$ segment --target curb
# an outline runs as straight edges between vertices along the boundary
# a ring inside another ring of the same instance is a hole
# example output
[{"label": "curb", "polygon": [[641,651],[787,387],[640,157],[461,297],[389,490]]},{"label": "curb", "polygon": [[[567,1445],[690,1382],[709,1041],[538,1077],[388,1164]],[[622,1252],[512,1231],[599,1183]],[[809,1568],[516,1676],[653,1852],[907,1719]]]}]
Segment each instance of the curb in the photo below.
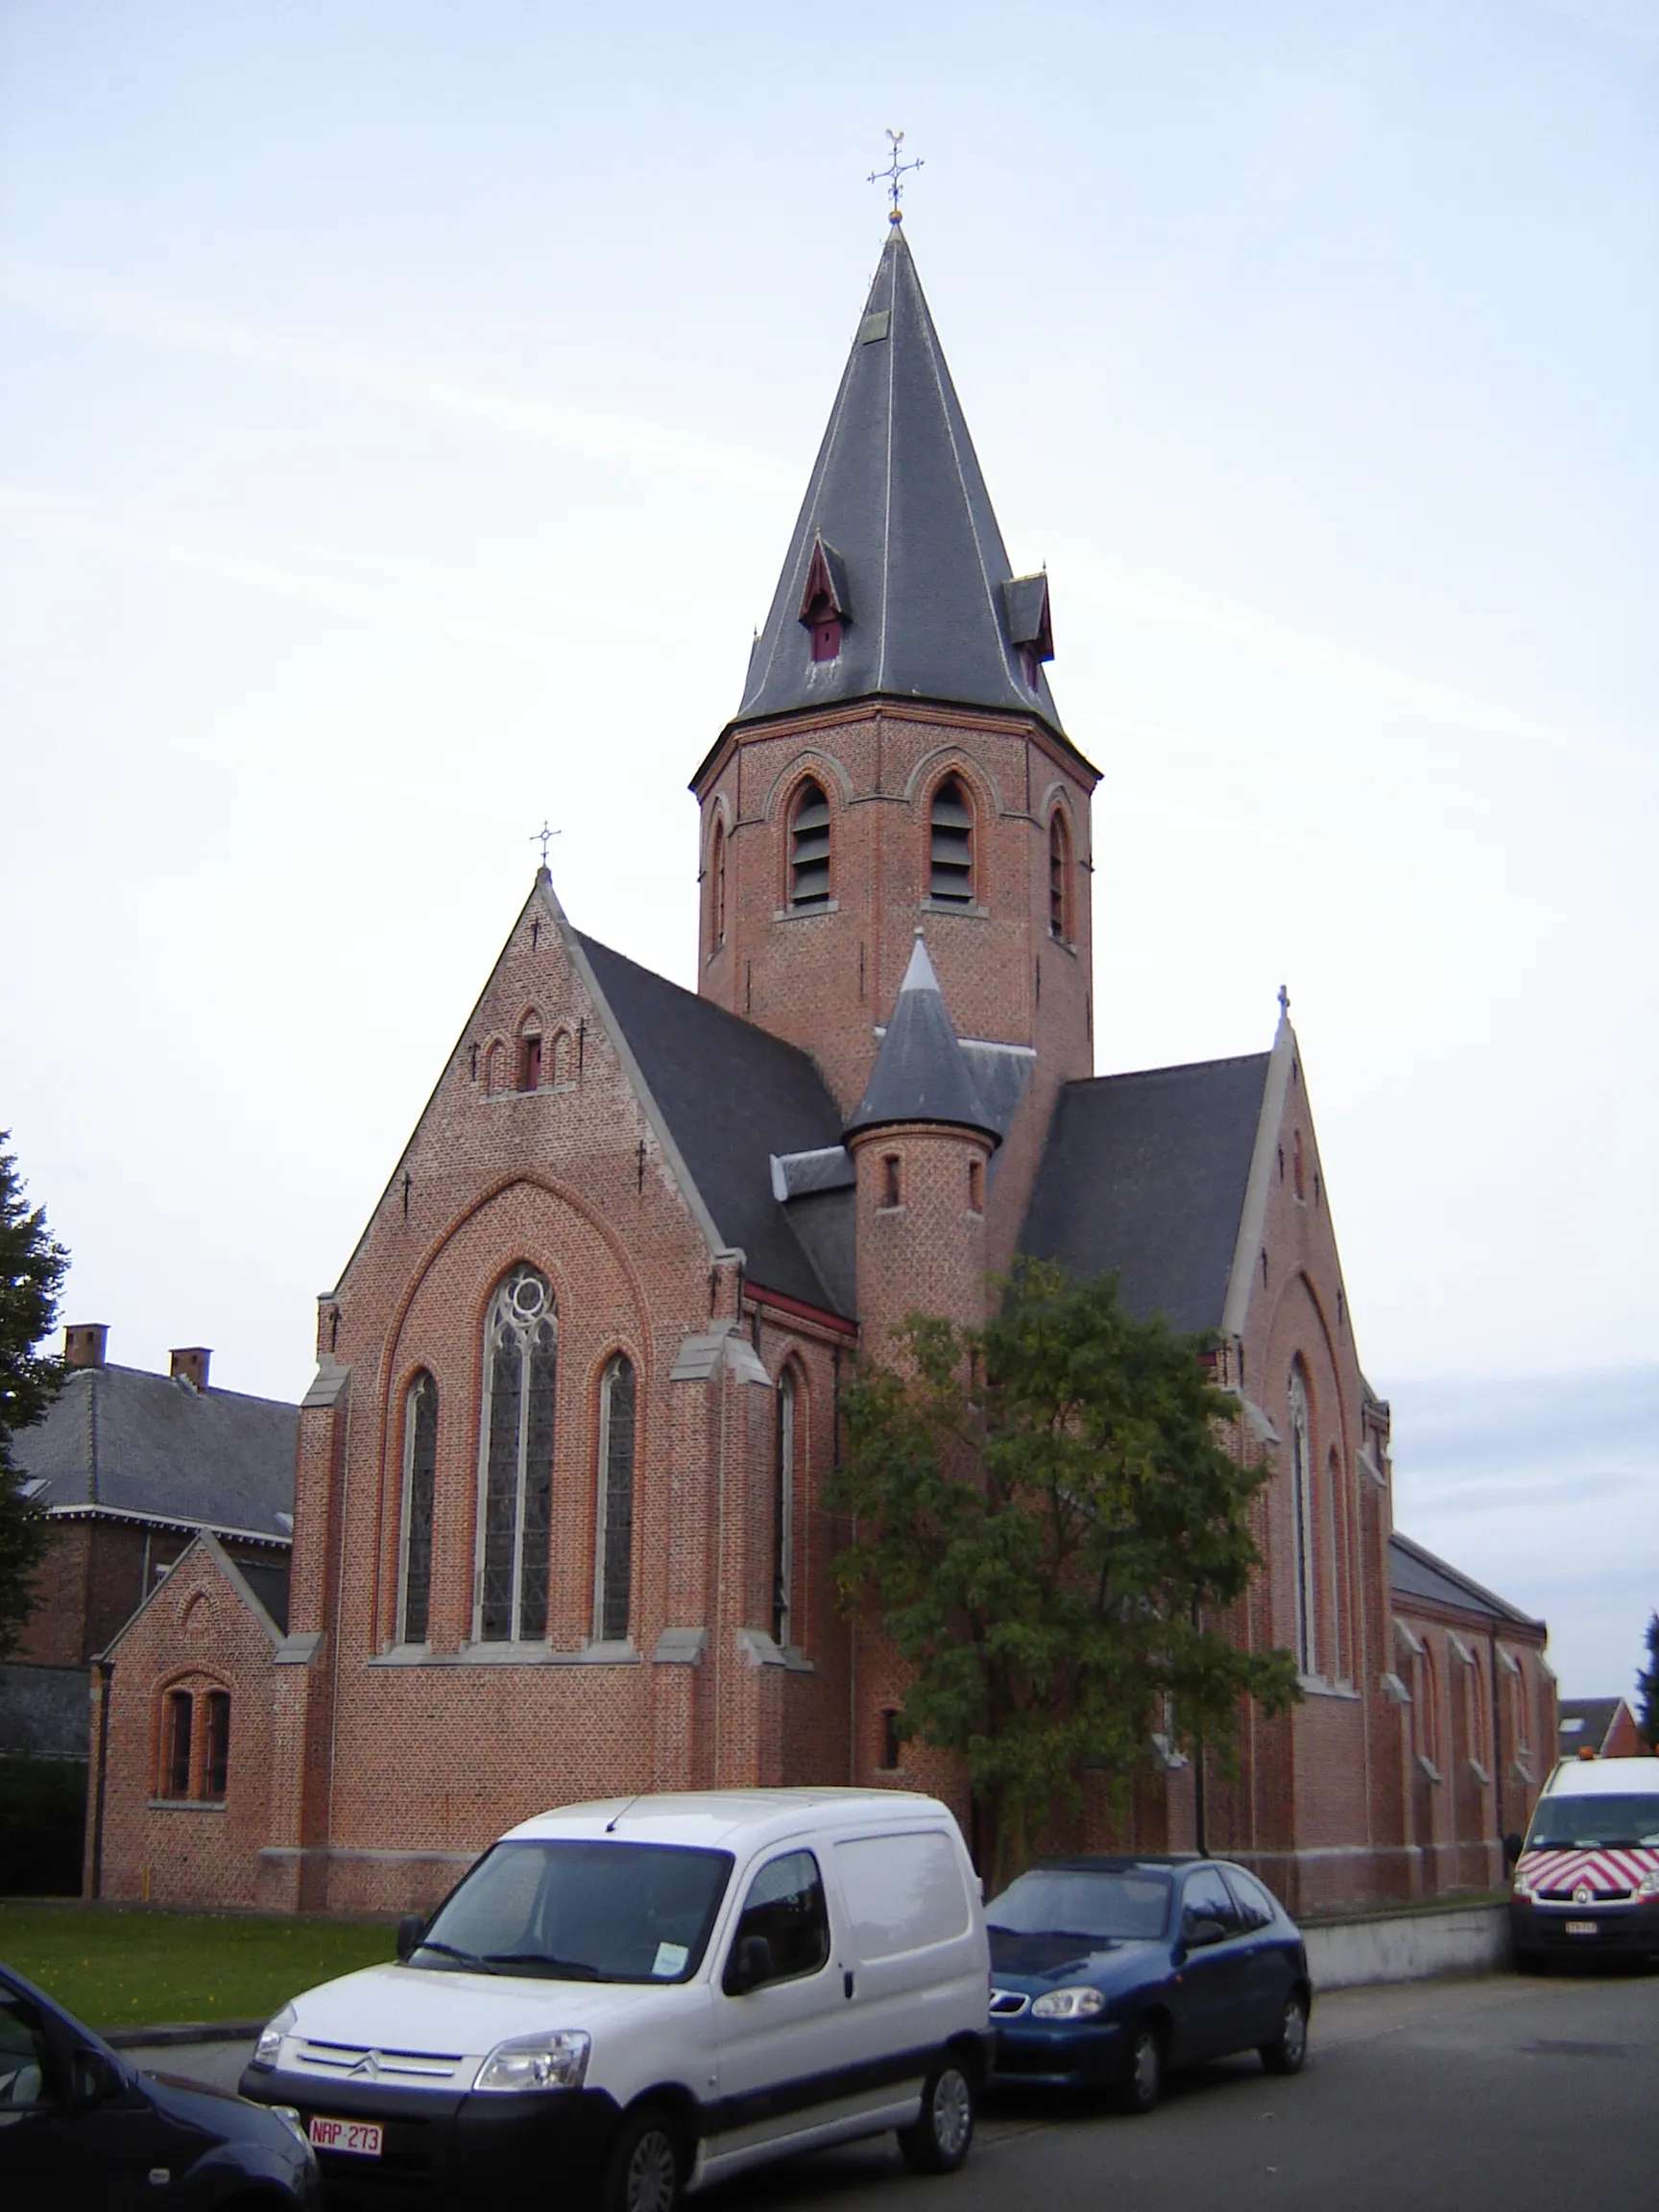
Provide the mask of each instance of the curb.
[{"label": "curb", "polygon": [[135,2047],[163,2048],[218,2042],[251,2041],[258,2035],[267,2023],[263,2018],[256,2020],[236,2020],[159,2025],[148,2027],[125,2027],[102,2032],[102,2040],[116,2050]]}]

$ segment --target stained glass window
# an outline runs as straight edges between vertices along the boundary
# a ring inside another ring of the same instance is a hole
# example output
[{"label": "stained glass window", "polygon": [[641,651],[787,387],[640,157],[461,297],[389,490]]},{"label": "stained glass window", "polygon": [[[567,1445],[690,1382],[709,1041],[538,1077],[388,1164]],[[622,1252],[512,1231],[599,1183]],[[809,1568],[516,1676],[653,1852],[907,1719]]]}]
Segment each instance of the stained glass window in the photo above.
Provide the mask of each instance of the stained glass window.
[{"label": "stained glass window", "polygon": [[428,1634],[437,1430],[438,1392],[432,1377],[424,1371],[416,1378],[407,1394],[405,1410],[404,1553],[401,1640],[408,1643],[424,1643]]},{"label": "stained glass window", "polygon": [[481,1641],[537,1641],[546,1636],[547,1619],[552,1462],[558,1331],[550,1286],[535,1268],[521,1264],[504,1281],[493,1299],[486,1332],[485,1402],[483,1420],[483,1510],[477,1633]]},{"label": "stained glass window", "polygon": [[602,1386],[596,1582],[595,1635],[601,1641],[622,1641],[628,1636],[630,1613],[636,1414],[636,1371],[626,1355],[618,1355],[607,1367]]}]

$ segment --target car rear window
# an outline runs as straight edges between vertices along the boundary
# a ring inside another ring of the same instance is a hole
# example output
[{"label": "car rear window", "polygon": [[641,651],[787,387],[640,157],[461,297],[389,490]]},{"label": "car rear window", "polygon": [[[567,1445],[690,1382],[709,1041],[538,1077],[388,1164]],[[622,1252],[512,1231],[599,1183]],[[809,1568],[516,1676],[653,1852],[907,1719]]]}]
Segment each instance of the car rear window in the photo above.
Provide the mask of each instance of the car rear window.
[{"label": "car rear window", "polygon": [[1527,1848],[1659,1846],[1659,1795],[1590,1794],[1581,1795],[1562,1793],[1541,1797],[1535,1810]]},{"label": "car rear window", "polygon": [[859,1959],[870,1961],[924,1948],[963,1936],[970,1927],[970,1906],[956,1854],[948,1836],[935,1831],[843,1840],[834,1846],[835,1869]]},{"label": "car rear window", "polygon": [[666,1983],[685,1980],[698,1969],[733,1863],[733,1854],[717,1850],[607,1840],[522,1839],[500,1842],[473,1868],[430,1922],[410,1962],[420,1967],[585,1981]]},{"label": "car rear window", "polygon": [[1038,1869],[1025,1873],[986,1908],[990,1929],[1017,1935],[1063,1934],[1099,1939],[1155,1938],[1166,1933],[1172,1884],[1169,1876],[1154,1869]]}]

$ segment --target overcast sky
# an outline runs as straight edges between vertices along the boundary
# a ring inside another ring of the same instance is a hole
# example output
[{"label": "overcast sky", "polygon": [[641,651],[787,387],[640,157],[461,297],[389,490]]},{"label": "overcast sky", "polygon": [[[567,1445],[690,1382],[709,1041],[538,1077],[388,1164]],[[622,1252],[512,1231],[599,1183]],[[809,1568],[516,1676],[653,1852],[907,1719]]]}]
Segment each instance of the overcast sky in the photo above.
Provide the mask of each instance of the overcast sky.
[{"label": "overcast sky", "polygon": [[1626,1689],[1659,1588],[1654,1124],[1659,642],[1659,0],[1142,0],[1023,8],[848,1],[838,10],[326,0],[0,0],[0,1119],[74,1260],[65,1317],[108,1321],[116,1359],[161,1366],[170,1344],[208,1342],[224,1384],[293,1397],[309,1378],[314,1295],[336,1279],[529,885],[544,814],[558,890],[577,925],[689,984],[695,941],[693,768],[733,707],[882,237],[883,126],[907,129],[907,228],[1017,568],[1049,565],[1061,713],[1105,777],[1095,802],[1096,1039],[1103,1071],[1264,1048],[1289,984],[1367,1372],[1395,1406],[1401,1525],[1550,1621],[1568,1693]]}]

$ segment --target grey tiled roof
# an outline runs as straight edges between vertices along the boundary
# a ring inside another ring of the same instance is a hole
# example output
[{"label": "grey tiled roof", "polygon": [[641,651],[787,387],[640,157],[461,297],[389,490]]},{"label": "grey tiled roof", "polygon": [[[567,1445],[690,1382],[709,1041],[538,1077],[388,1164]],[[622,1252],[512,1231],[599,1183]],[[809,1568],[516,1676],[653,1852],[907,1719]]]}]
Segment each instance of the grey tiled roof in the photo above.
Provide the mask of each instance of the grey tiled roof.
[{"label": "grey tiled roof", "polygon": [[1558,1747],[1562,1756],[1573,1757],[1584,1746],[1600,1752],[1623,1702],[1621,1697],[1560,1700],[1557,1707],[1559,1739]]},{"label": "grey tiled roof", "polygon": [[1513,1623],[1542,1629],[1545,1624],[1494,1594],[1397,1530],[1389,1536],[1389,1559],[1392,1589],[1401,1599],[1419,1599],[1456,1608],[1480,1619]]},{"label": "grey tiled roof", "polygon": [[1269,1055],[1258,1055],[1079,1081],[1062,1088],[1021,1240],[1021,1250],[1085,1279],[1117,1270],[1124,1302],[1136,1314],[1159,1313],[1184,1333],[1215,1328],[1221,1321],[1262,1107]]},{"label": "grey tiled roof", "polygon": [[216,1388],[199,1392],[186,1382],[144,1370],[109,1365],[73,1370],[42,1422],[13,1438],[13,1455],[27,1477],[44,1480],[41,1503],[58,1510],[94,1506],[222,1529],[241,1529],[286,1542],[292,1530],[276,1516],[292,1514],[298,1407]]},{"label": "grey tiled roof", "polygon": [[978,1095],[969,1065],[958,1041],[919,929],[905,974],[863,1097],[848,1125],[848,1134],[881,1124],[921,1121],[952,1124],[998,1135],[997,1123]]},{"label": "grey tiled roof", "polygon": [[[1059,733],[1059,716],[1042,668],[1033,690],[1009,630],[1003,590],[1012,574],[992,505],[902,227],[889,233],[767,616],[753,652],[737,722],[878,693],[1035,712]],[[814,663],[801,615],[815,547],[821,542],[848,621],[837,659]],[[1015,596],[1016,621],[1034,631],[1045,580],[1033,579]]]},{"label": "grey tiled roof", "polygon": [[[745,1251],[748,1274],[756,1283],[830,1310],[849,1312],[846,1284],[827,1285],[774,1194],[770,1157],[840,1147],[843,1127],[835,1102],[807,1054],[583,935],[580,942],[704,1203],[726,1243]],[[815,1204],[851,1204],[851,1191]]]}]

